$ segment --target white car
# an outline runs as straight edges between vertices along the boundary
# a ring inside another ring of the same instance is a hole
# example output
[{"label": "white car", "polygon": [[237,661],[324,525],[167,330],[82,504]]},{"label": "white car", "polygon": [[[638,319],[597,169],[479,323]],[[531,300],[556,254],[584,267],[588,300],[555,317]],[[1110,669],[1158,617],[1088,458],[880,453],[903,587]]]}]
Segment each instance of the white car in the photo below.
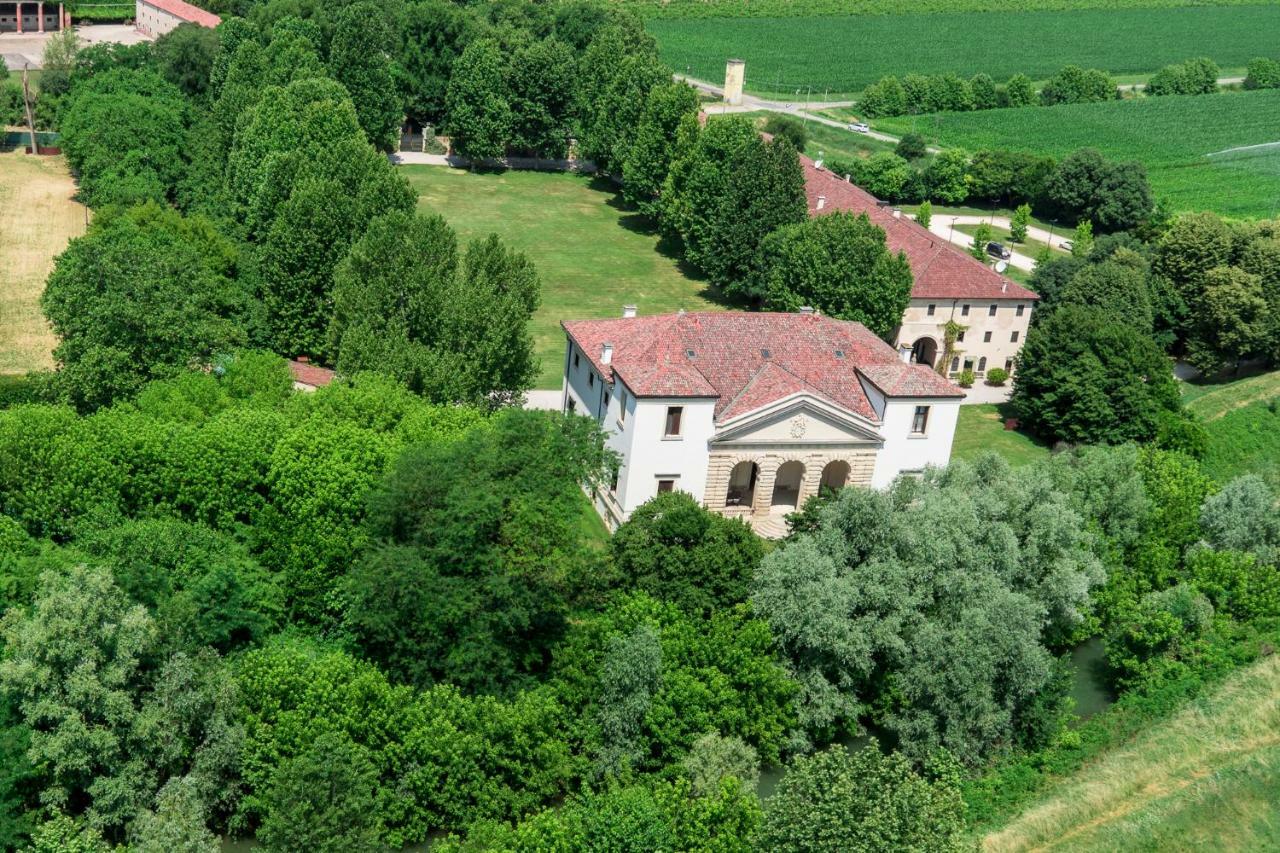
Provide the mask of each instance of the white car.
[{"label": "white car", "polygon": [[854,122],[847,125],[848,130],[860,133],[870,133],[870,128],[866,123],[860,122]]}]

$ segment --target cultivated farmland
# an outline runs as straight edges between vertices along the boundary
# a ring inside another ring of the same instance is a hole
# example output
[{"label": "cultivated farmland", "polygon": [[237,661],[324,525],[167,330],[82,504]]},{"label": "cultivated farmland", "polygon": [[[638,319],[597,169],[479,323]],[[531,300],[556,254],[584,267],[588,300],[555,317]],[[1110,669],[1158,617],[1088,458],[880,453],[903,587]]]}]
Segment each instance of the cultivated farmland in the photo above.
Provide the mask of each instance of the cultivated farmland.
[{"label": "cultivated farmland", "polygon": [[1206,54],[1224,68],[1242,68],[1251,58],[1279,54],[1280,5],[1199,8],[1047,11],[1008,13],[967,13],[765,19],[653,20],[646,25],[658,41],[663,58],[677,70],[701,79],[722,80],[726,57],[744,58],[748,90],[793,94],[797,88],[854,93],[885,74],[956,72],[966,77],[982,71],[1001,81],[1018,72],[1043,80],[1067,63],[1101,68],[1116,74],[1144,74],[1172,62]]},{"label": "cultivated farmland", "polygon": [[896,134],[914,130],[940,145],[970,149],[997,147],[1061,156],[1082,147],[1094,147],[1115,160],[1138,160],[1146,165],[1156,195],[1175,211],[1206,209],[1233,216],[1271,218],[1280,212],[1280,145],[1268,145],[1280,140],[1280,89],[1204,96],[1178,96],[1041,108],[1010,109],[885,119],[876,123],[877,128]]},{"label": "cultivated farmland", "polygon": [[[632,9],[645,18],[668,18],[673,19],[747,17],[765,18],[856,15],[897,15],[904,11],[902,0],[613,0],[617,5]],[[1006,12],[1087,9],[1172,8],[1192,6],[1215,6],[1258,5],[1260,0],[911,0],[909,12],[920,15],[956,12]]]}]

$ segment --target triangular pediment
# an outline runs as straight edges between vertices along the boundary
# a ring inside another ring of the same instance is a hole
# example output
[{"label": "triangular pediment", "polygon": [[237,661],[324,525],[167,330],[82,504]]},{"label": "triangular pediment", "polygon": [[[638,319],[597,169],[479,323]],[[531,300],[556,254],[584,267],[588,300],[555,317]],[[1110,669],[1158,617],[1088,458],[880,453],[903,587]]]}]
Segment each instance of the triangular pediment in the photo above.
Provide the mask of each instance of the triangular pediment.
[{"label": "triangular pediment", "polygon": [[813,444],[817,445],[882,443],[882,439],[875,424],[814,395],[797,394],[718,424],[713,443],[718,445],[761,444]]}]

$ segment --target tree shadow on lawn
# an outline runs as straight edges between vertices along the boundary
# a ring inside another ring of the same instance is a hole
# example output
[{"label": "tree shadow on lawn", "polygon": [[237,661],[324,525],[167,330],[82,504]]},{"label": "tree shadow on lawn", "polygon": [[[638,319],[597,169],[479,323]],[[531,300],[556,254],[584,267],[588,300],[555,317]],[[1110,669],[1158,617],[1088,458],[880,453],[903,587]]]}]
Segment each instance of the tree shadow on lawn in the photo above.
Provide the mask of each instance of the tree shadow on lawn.
[{"label": "tree shadow on lawn", "polygon": [[608,194],[606,204],[621,213],[617,223],[623,228],[636,234],[659,238],[655,248],[660,255],[673,261],[682,275],[703,285],[697,296],[726,309],[751,310],[755,307],[747,300],[730,296],[714,285],[707,281],[704,272],[684,258],[681,241],[676,237],[662,233],[656,221],[635,209],[624,200],[612,180],[597,176],[592,180],[591,188]]}]

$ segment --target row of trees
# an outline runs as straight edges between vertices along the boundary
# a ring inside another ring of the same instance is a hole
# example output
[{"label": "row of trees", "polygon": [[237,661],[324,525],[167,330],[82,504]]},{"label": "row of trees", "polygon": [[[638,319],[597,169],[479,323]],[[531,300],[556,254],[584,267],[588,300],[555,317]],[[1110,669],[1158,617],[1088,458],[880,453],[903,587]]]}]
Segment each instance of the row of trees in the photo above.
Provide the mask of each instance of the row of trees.
[{"label": "row of trees", "polygon": [[1116,100],[1119,96],[1117,86],[1106,72],[1069,65],[1057,72],[1037,91],[1030,78],[1023,74],[1014,74],[1004,85],[997,85],[989,75],[980,72],[968,81],[951,72],[935,75],[909,74],[901,78],[890,74],[864,89],[858,103],[860,113],[870,118],[943,112],[961,112],[1009,107],[1021,107]]},{"label": "row of trees", "polygon": [[830,170],[849,175],[853,181],[881,199],[910,203],[930,200],[952,205],[969,202],[1011,207],[1027,203],[1042,217],[1091,222],[1100,231],[1128,230],[1144,225],[1154,212],[1154,200],[1144,167],[1139,162],[1113,163],[1093,149],[1081,149],[1057,161],[1050,157],[1002,149],[980,149],[971,155],[961,149],[947,149],[929,158],[922,138],[908,134],[895,152],[881,152],[853,162],[829,161]]}]

